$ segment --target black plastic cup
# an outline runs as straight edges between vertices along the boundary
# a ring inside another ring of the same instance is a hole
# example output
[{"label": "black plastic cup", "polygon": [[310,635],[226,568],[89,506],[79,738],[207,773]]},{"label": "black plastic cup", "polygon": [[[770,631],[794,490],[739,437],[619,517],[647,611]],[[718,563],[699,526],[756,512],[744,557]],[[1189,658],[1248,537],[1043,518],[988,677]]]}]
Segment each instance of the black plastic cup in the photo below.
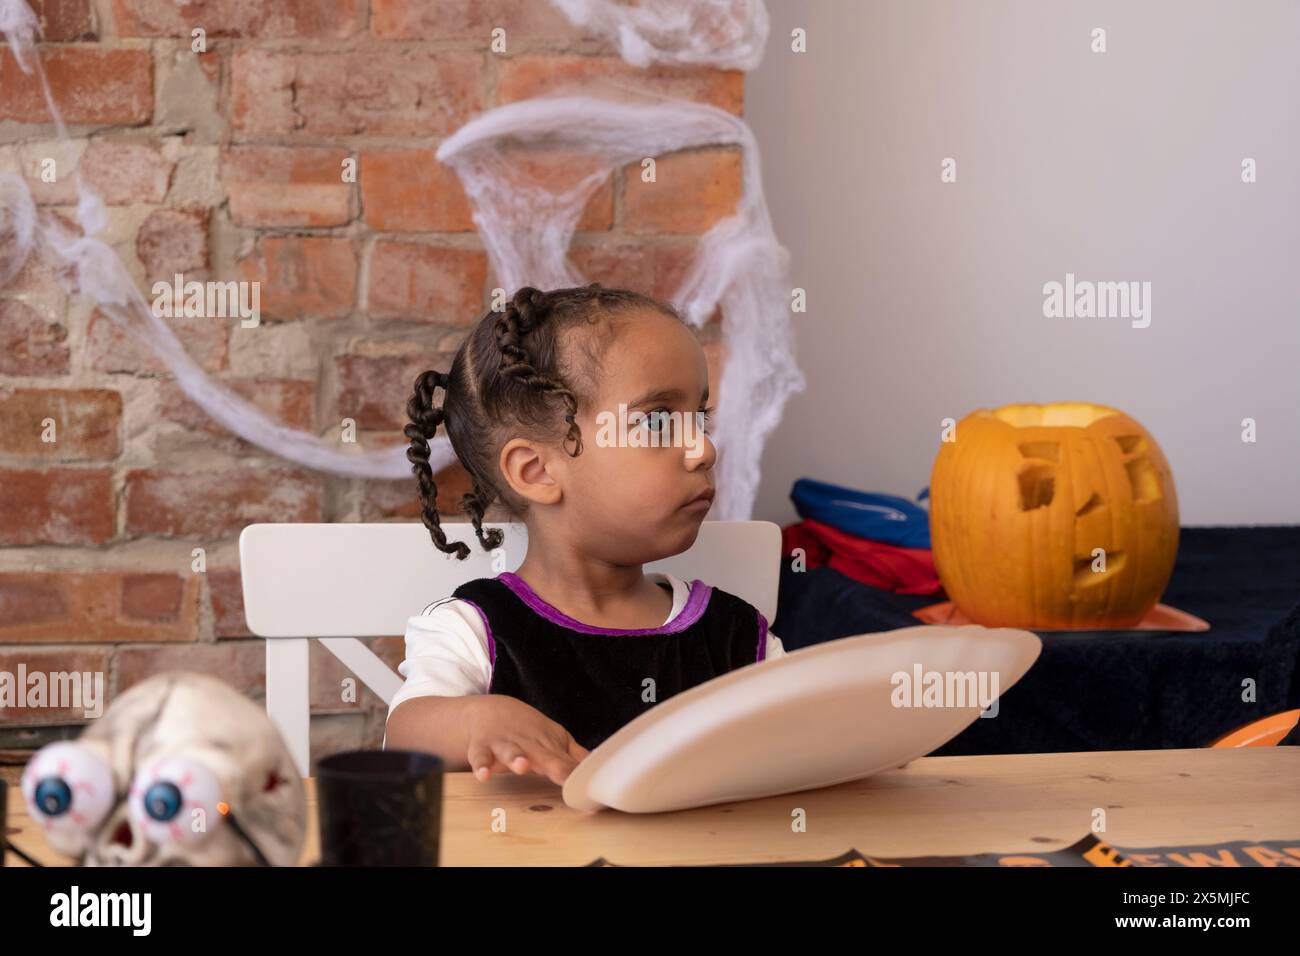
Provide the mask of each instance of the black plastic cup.
[{"label": "black plastic cup", "polygon": [[321,866],[439,866],[439,855],[444,764],[439,757],[426,753],[400,750],[363,750],[339,752],[318,761],[316,778]]}]

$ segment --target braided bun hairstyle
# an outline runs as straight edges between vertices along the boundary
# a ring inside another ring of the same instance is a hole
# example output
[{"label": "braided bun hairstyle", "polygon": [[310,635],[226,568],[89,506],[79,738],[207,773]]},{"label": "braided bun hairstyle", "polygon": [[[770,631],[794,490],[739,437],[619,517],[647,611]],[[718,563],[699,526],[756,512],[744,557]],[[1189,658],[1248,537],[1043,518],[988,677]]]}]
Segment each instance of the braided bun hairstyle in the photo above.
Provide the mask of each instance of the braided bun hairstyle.
[{"label": "braided bun hairstyle", "polygon": [[[443,425],[456,455],[472,479],[472,490],[462,497],[461,508],[470,519],[483,550],[499,548],[504,536],[500,529],[483,530],[484,513],[498,499],[512,516],[522,516],[528,503],[514,494],[501,476],[498,461],[500,448],[518,433],[541,441],[559,441],[567,454],[576,458],[583,450],[581,429],[575,421],[581,401],[590,401],[591,368],[599,358],[591,340],[569,332],[580,324],[595,327],[611,316],[648,308],[682,320],[672,305],[641,293],[592,284],[543,292],[528,285],[518,290],[502,312],[488,311],[461,344],[447,373],[429,369],[417,377],[406,409],[410,423],[403,430],[410,443],[406,454],[419,485],[422,519],[437,549],[463,560],[471,550],[465,542],[448,542],[441,526],[428,444]],[[445,392],[441,408],[434,405],[434,390],[440,388]]]}]

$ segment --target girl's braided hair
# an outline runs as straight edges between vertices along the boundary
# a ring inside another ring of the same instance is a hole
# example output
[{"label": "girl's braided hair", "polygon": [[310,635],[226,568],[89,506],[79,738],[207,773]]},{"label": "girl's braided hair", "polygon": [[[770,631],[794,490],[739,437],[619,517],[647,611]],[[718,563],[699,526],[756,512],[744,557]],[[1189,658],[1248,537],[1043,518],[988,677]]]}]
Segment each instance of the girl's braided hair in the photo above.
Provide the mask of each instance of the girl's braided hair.
[{"label": "girl's braided hair", "polygon": [[[543,292],[527,285],[516,292],[504,312],[488,311],[461,344],[447,373],[429,369],[418,376],[406,408],[410,423],[403,430],[411,445],[406,452],[419,485],[423,520],[437,549],[463,560],[471,549],[463,542],[449,543],[441,527],[428,445],[440,425],[444,426],[456,455],[472,480],[471,491],[462,497],[462,510],[471,520],[481,546],[488,552],[501,545],[501,529],[483,529],[484,513],[499,498],[511,513],[520,516],[526,507],[501,479],[497,459],[507,432],[520,427],[541,440],[562,439],[562,447],[573,458],[582,452],[582,435],[576,420],[581,395],[573,389],[578,381],[590,383],[590,369],[599,363],[599,351],[587,337],[580,340],[588,363],[580,369],[572,356],[580,341],[561,333],[583,322],[594,326],[602,317],[647,308],[681,319],[673,306],[642,293],[592,284]],[[434,406],[434,390],[445,390],[441,407]]]}]

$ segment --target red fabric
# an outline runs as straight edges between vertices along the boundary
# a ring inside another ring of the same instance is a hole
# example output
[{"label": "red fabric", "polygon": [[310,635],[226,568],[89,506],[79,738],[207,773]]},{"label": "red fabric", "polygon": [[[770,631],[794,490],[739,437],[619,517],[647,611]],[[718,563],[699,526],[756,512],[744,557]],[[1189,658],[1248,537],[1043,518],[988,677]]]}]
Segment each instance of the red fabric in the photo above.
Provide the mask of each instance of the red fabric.
[{"label": "red fabric", "polygon": [[828,566],[864,584],[902,594],[934,594],[942,589],[933,563],[931,550],[926,548],[905,548],[855,536],[815,520],[806,519],[783,529],[783,551],[788,557],[795,548],[803,548],[808,568]]}]

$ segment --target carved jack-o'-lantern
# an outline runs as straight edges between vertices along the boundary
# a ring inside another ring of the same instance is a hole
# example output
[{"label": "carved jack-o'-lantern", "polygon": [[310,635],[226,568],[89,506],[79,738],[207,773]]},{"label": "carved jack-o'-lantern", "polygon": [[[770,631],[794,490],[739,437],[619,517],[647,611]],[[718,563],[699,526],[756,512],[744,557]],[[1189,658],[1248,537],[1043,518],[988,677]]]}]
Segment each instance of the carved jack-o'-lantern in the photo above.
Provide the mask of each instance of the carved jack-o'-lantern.
[{"label": "carved jack-o'-lantern", "polygon": [[955,440],[944,442],[935,462],[930,485],[933,562],[949,599],[976,624],[1052,629],[1135,626],[1156,604],[1170,579],[1177,550],[1179,523],[1175,488],[1167,461],[1151,435],[1136,421],[1116,409],[1089,403],[1068,402],[1042,405],[1018,404],[974,411],[955,426]]}]

